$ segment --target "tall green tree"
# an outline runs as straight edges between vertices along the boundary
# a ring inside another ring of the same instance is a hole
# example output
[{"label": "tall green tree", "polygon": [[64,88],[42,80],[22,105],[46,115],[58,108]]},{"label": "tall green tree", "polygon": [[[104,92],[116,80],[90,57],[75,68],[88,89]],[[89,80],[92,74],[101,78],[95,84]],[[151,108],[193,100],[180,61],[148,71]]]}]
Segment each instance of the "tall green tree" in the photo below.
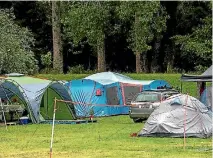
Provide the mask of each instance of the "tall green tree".
[{"label": "tall green tree", "polygon": [[203,24],[199,25],[200,26],[194,28],[193,31],[193,33],[185,35],[177,35],[172,38],[175,40],[176,45],[180,45],[180,50],[184,52],[183,53],[189,52],[193,52],[194,53],[202,58],[207,59],[211,59],[212,55],[212,18],[210,15],[202,20],[203,22]]},{"label": "tall green tree", "polygon": [[153,39],[155,34],[157,35],[161,34],[161,32],[165,30],[166,26],[166,21],[168,17],[167,16],[162,14],[163,13],[163,9],[159,2],[148,2],[142,1],[144,2],[121,2],[117,10],[119,15],[122,20],[126,21],[126,20],[131,22],[131,27],[130,34],[128,40],[130,43],[130,47],[133,51],[136,56],[136,72],[138,73],[142,72],[142,65],[144,69],[145,61],[146,57],[142,59],[141,60],[142,55],[145,56],[146,52],[152,48],[150,44],[150,43]]},{"label": "tall green tree", "polygon": [[52,43],[52,37],[51,6],[51,2],[27,1],[6,1],[0,3],[0,8],[13,8],[14,16],[15,14],[15,18],[14,20],[16,24],[22,27],[26,27],[32,32],[33,36],[35,39],[34,45],[32,46],[32,50],[35,54],[35,58],[39,61],[38,64],[42,69],[41,59],[40,61],[41,54],[46,54],[46,52],[52,51],[53,44]]},{"label": "tall green tree", "polygon": [[[207,15],[202,18],[200,18],[203,16],[198,16],[200,17],[197,21],[197,25],[192,25],[190,30],[186,34],[182,35],[177,35],[172,37],[176,45],[180,50],[181,56],[188,56],[188,55],[192,57],[195,56],[199,58],[200,59],[196,61],[192,61],[198,66],[204,64],[203,66],[210,66],[205,64],[207,64],[207,63],[211,64],[212,60],[212,18],[211,11],[212,7],[211,2],[207,2],[203,3],[198,6],[193,6],[192,4],[188,3],[185,2],[184,4],[189,6],[189,10],[192,12],[182,15],[185,17],[190,15],[191,14],[196,17],[198,15],[194,15],[192,11],[196,12],[194,11],[200,10],[200,12],[204,11],[208,13],[204,13],[202,14]],[[208,7],[204,10],[201,10],[201,5],[204,4]],[[184,8],[183,4],[179,4],[182,10]],[[186,18],[185,21],[187,20]]]},{"label": "tall green tree", "polygon": [[32,74],[36,72],[37,72],[38,68],[37,66],[37,62],[34,57],[34,53],[31,50],[35,40],[34,39],[32,33],[26,28],[18,26],[14,21],[15,17],[11,10],[0,10],[0,74],[15,72],[27,74]]},{"label": "tall green tree", "polygon": [[82,39],[86,37],[88,41],[89,44],[93,46],[94,49],[97,54],[97,65],[98,71],[104,71],[106,70],[105,53],[105,43],[107,28],[108,27],[110,18],[111,2],[92,1],[94,2],[76,2],[70,3],[69,8],[68,6],[67,13],[66,11],[63,18],[63,22],[65,29],[65,33],[72,38],[74,43],[77,44],[82,41]]},{"label": "tall green tree", "polygon": [[52,26],[53,44],[53,69],[54,69],[61,73],[63,72],[63,58],[62,45],[61,32],[61,28],[60,11],[60,1],[52,1]]}]

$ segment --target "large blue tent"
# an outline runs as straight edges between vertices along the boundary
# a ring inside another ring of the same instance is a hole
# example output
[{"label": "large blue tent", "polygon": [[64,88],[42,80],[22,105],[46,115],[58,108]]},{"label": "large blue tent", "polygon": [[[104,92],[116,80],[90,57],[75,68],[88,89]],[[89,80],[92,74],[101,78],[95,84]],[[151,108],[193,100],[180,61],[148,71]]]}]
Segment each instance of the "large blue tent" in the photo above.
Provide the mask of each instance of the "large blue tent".
[{"label": "large blue tent", "polygon": [[86,117],[94,113],[94,116],[106,116],[124,114],[128,114],[129,108],[130,103],[134,95],[144,90],[161,88],[165,87],[169,88],[170,86],[166,81],[162,80],[148,80],[142,81],[138,80],[134,80],[126,76],[117,73],[109,72],[101,72],[103,73],[98,73],[87,77],[83,79],[69,81],[66,85],[69,87],[71,94],[71,98],[74,102],[75,107],[76,115],[80,117]]}]

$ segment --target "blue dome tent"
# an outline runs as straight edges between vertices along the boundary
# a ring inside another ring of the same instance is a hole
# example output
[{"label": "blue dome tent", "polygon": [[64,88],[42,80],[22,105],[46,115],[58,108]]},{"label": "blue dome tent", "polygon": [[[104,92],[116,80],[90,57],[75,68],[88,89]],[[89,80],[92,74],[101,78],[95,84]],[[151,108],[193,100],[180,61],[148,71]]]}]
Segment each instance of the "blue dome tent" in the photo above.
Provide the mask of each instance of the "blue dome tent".
[{"label": "blue dome tent", "polygon": [[69,87],[71,95],[71,99],[75,102],[75,107],[76,115],[80,117],[88,117],[92,113],[96,116],[107,116],[123,114],[128,114],[129,108],[130,103],[134,95],[144,90],[156,89],[164,87],[166,88],[170,88],[170,85],[166,81],[160,80],[148,80],[146,81],[134,80],[126,76],[117,73],[109,72],[104,72],[100,73],[94,74],[83,79],[77,80],[73,80],[65,84]]}]

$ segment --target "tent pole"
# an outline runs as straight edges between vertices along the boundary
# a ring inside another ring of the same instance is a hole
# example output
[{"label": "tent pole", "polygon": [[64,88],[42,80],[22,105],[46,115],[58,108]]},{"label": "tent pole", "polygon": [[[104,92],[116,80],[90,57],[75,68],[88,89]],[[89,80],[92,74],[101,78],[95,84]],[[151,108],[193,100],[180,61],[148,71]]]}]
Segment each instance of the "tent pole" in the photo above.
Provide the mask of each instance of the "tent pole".
[{"label": "tent pole", "polygon": [[52,158],[52,153],[53,139],[54,133],[55,119],[55,114],[57,109],[56,108],[56,103],[57,101],[55,96],[54,103],[54,110],[53,117],[52,130],[51,138],[50,151],[50,158]]},{"label": "tent pole", "polygon": [[186,109],[188,98],[188,94],[187,92],[186,100],[184,108],[184,149],[185,151],[186,141]]},{"label": "tent pole", "polygon": [[2,110],[2,112],[3,116],[6,129],[7,130],[8,130],[7,127],[7,125],[4,111],[2,101],[0,97],[0,102]]}]

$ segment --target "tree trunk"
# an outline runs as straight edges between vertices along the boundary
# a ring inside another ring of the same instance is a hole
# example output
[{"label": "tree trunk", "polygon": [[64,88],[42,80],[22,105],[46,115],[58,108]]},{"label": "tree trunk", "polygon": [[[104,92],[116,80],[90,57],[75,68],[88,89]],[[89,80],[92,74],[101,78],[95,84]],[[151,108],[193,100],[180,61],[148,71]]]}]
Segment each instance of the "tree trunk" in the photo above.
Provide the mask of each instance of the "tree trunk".
[{"label": "tree trunk", "polygon": [[142,71],[143,72],[148,73],[148,68],[147,64],[148,66],[147,61],[147,52],[143,52],[141,55],[142,60],[141,58],[141,63],[142,69],[141,67]]},{"label": "tree trunk", "polygon": [[167,73],[169,73],[173,72],[174,58],[175,54],[172,52],[171,52],[168,59],[167,64]]},{"label": "tree trunk", "polygon": [[142,64],[141,59],[141,53],[138,49],[138,44],[137,46],[138,43],[137,38],[137,34],[136,29],[138,26],[138,24],[139,20],[136,11],[135,13],[135,45],[136,45],[135,49],[137,50],[135,56],[136,54],[136,73],[138,73],[142,72],[142,68],[141,70],[142,65],[141,62]]},{"label": "tree trunk", "polygon": [[52,25],[53,41],[53,69],[56,70],[61,73],[63,72],[63,62],[62,45],[61,35],[60,20],[60,1],[52,1]]},{"label": "tree trunk", "polygon": [[97,41],[97,56],[98,62],[97,60],[98,64],[98,72],[102,72],[106,71],[105,55],[105,35],[103,34],[102,38]]},{"label": "tree trunk", "polygon": [[156,38],[155,40],[156,40],[154,43],[153,47],[153,51],[151,61],[150,68],[150,72],[153,73],[159,72],[160,66],[160,64],[158,64],[158,61],[160,57],[159,52],[160,45],[159,40],[158,42]]},{"label": "tree trunk", "polygon": [[136,73],[141,73],[142,72],[141,65],[142,65],[141,60],[141,53],[137,52],[136,53]]}]

